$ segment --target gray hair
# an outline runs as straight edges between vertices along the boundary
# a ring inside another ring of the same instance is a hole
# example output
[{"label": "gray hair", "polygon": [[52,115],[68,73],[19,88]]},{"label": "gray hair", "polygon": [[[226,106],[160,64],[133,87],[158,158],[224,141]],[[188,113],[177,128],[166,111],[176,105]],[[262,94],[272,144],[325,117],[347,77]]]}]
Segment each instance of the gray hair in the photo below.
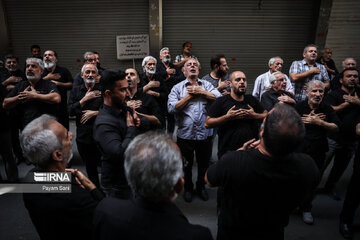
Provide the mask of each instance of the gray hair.
[{"label": "gray hair", "polygon": [[31,62],[36,62],[43,71],[44,69],[44,64],[42,60],[38,58],[27,58],[26,60],[26,64],[29,64]]},{"label": "gray hair", "polygon": [[168,47],[164,47],[160,50],[159,55],[161,55],[162,51],[166,50],[170,51]]},{"label": "gray hair", "polygon": [[[90,65],[90,63],[86,63],[82,66],[81,71],[81,73],[82,75],[85,69],[85,66],[88,65]],[[92,65],[96,68],[96,72],[98,73],[98,68],[95,66],[97,65],[91,64]]]},{"label": "gray hair", "polygon": [[147,62],[152,59],[156,62],[154,63],[157,64],[157,59],[152,56],[147,56],[143,59],[142,63],[142,67],[144,68]]},{"label": "gray hair", "polygon": [[56,122],[55,118],[49,115],[45,114],[37,118],[32,121],[25,127],[20,136],[20,141],[23,152],[25,157],[37,166],[43,169],[45,169],[50,165],[52,161],[51,155],[55,150],[63,148],[61,141],[49,128],[50,124]]},{"label": "gray hair", "polygon": [[318,51],[318,46],[314,44],[309,44],[305,46],[303,52],[304,53],[306,53],[308,48],[311,47],[315,47]]},{"label": "gray hair", "polygon": [[276,75],[280,74],[284,74],[283,73],[279,71],[275,71],[277,72],[272,73],[269,78],[270,83],[272,83],[277,80],[276,77]]},{"label": "gray hair", "polygon": [[270,65],[274,64],[275,60],[277,59],[281,59],[283,62],[283,59],[281,57],[277,56],[270,58],[268,64],[269,68],[270,66]]},{"label": "gray hair", "polygon": [[315,86],[320,86],[323,90],[325,89],[325,85],[322,81],[318,80],[313,80],[311,81],[310,81],[307,83],[307,87],[306,92],[309,93],[312,87]]},{"label": "gray hair", "polygon": [[96,54],[93,52],[87,51],[89,52],[85,52],[83,56],[84,60],[86,61],[87,60],[87,56]]},{"label": "gray hair", "polygon": [[169,135],[159,131],[151,131],[137,136],[137,137],[132,140],[125,152],[125,161],[124,165],[126,178],[134,194],[145,199],[158,202],[167,200],[182,175],[182,159],[179,151]]},{"label": "gray hair", "polygon": [[348,60],[353,60],[355,63],[355,68],[357,64],[357,63],[355,59],[351,57],[347,57],[349,58],[345,58],[343,62],[342,60],[342,66],[344,70],[345,68],[345,61]]}]

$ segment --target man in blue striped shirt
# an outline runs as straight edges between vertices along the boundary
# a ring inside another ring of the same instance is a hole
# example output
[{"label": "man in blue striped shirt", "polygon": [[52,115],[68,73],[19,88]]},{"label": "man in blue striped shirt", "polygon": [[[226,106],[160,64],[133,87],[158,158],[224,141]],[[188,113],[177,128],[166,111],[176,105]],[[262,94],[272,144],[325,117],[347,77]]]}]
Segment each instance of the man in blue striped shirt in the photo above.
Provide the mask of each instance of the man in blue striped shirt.
[{"label": "man in blue striped shirt", "polygon": [[295,98],[296,102],[305,100],[306,96],[306,86],[307,82],[314,80],[319,80],[325,83],[326,89],[329,89],[330,85],[329,81],[330,81],[326,68],[321,64],[316,62],[318,54],[317,46],[313,44],[309,44],[304,48],[303,55],[303,60],[298,61],[294,61],[291,66],[289,72],[290,77],[292,81],[295,85]]}]

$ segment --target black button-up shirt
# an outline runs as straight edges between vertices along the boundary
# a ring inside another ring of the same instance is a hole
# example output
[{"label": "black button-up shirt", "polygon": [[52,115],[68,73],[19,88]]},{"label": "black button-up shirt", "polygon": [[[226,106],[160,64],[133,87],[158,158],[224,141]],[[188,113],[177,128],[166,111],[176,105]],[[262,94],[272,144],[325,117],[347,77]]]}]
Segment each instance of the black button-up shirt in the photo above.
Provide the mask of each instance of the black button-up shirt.
[{"label": "black button-up shirt", "polygon": [[[84,97],[87,92],[87,89],[84,84],[79,86],[75,86],[72,90],[70,94],[68,106],[68,111],[70,116],[76,116],[76,127],[77,125],[76,134],[76,140],[83,143],[90,144],[93,142],[93,126],[95,121],[95,117],[89,120],[83,124],[80,121],[84,110],[89,110],[98,111],[103,103],[103,96],[95,98],[85,102],[83,107],[80,106],[80,100]],[[97,90],[101,91],[101,87],[100,84],[96,84],[92,90],[92,91]]]}]

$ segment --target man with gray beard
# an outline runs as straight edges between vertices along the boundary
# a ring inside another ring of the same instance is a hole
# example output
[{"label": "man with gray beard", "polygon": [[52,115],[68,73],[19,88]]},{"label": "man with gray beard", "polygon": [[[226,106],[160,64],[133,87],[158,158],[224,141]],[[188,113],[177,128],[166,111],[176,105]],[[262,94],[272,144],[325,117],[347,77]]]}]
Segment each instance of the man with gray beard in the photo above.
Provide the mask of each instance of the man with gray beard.
[{"label": "man with gray beard", "polygon": [[[165,81],[164,83],[167,94],[169,94],[173,86],[185,79],[185,75],[181,72],[180,68],[171,63],[171,57],[169,48],[165,47],[160,50],[160,55],[159,57],[161,61],[158,62],[156,66],[156,73],[160,75]],[[171,134],[174,130],[175,126],[175,122],[174,115],[167,112],[167,109],[164,110],[167,121],[167,131]]]},{"label": "man with gray beard", "polygon": [[169,93],[166,90],[165,83],[164,85],[164,80],[156,71],[157,60],[152,56],[148,56],[143,59],[142,65],[144,73],[140,76],[140,82],[138,91],[141,92],[154,96],[161,109],[163,115],[167,110],[167,98]]},{"label": "man with gray beard", "polygon": [[72,89],[73,83],[73,79],[69,70],[63,67],[58,66],[57,62],[58,58],[57,53],[53,50],[48,50],[44,52],[43,59],[45,69],[43,75],[42,75],[44,80],[48,80],[56,84],[59,91],[61,97],[61,101],[59,105],[59,110],[57,114],[58,121],[66,128],[69,129],[69,117],[67,111],[67,91]]},{"label": "man with gray beard", "polygon": [[61,100],[60,95],[56,86],[53,82],[43,80],[41,76],[44,70],[44,65],[42,59],[32,58],[28,58],[26,61],[26,76],[28,80],[19,82],[11,92],[5,97],[3,104],[4,109],[16,109],[20,115],[21,129],[23,129],[29,122],[45,113],[56,115],[57,107]]}]

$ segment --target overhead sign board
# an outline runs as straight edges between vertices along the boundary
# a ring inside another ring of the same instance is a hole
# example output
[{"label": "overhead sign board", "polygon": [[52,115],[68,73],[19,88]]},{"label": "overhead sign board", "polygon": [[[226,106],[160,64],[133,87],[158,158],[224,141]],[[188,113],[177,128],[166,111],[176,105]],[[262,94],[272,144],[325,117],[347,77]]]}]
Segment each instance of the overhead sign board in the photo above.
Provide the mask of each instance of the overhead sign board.
[{"label": "overhead sign board", "polygon": [[143,35],[122,35],[116,36],[117,54],[117,59],[122,60],[143,58],[149,55],[149,35],[145,34],[141,34]]}]

